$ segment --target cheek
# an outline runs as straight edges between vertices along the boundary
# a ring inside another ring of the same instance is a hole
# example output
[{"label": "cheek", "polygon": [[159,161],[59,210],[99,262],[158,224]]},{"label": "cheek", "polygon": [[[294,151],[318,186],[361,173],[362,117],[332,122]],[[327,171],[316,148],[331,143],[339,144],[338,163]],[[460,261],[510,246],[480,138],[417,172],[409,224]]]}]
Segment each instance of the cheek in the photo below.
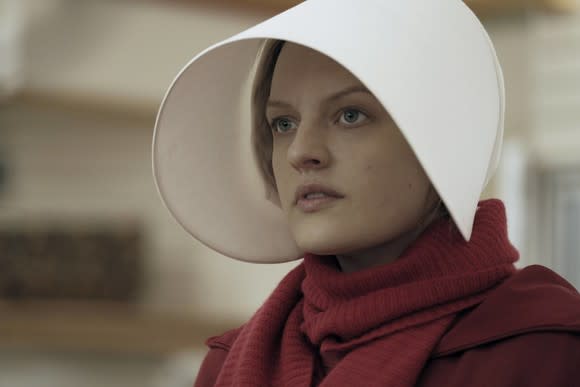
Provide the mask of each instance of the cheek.
[{"label": "cheek", "polygon": [[400,191],[401,189],[401,210],[410,218],[416,218],[421,216],[427,204],[426,202],[430,187],[430,181],[420,166],[419,164],[408,167],[406,174],[401,182]]},{"label": "cheek", "polygon": [[402,210],[410,205],[415,205],[422,196],[429,185],[429,181],[415,158],[403,158],[399,155],[394,155],[393,159],[382,154],[378,153],[374,157],[367,159],[358,169],[354,165],[350,175],[350,180],[357,183],[355,189],[359,192],[357,206],[363,207],[376,206],[378,211],[394,205]]}]

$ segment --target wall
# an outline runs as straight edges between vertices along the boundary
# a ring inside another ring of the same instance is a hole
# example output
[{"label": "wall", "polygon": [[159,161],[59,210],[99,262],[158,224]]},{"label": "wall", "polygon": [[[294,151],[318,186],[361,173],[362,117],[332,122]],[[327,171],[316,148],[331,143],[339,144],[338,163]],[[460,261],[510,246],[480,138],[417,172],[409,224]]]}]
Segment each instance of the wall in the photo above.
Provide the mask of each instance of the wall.
[{"label": "wall", "polygon": [[[143,307],[152,312],[197,316],[211,321],[224,320],[233,324],[246,320],[263,301],[279,280],[295,263],[272,266],[261,266],[232,261],[206,248],[187,235],[169,216],[157,196],[151,174],[150,145],[153,123],[150,116],[132,117],[132,107],[147,110],[159,103],[169,83],[182,65],[203,48],[266,17],[255,13],[232,13],[222,9],[198,6],[190,8],[156,5],[150,2],[46,0],[45,6],[35,10],[25,34],[25,86],[38,94],[49,94],[61,97],[67,102],[50,106],[43,103],[15,103],[2,106],[0,112],[0,141],[9,169],[7,192],[0,194],[0,222],[6,224],[14,222],[68,220],[79,222],[132,219],[143,220],[149,236],[146,287],[142,300]],[[76,355],[56,357],[54,361],[37,354],[15,357],[10,354],[0,356],[0,387],[17,385],[62,386],[66,373],[67,383],[75,385],[85,378],[99,378],[99,385],[142,385],[144,379],[152,380],[153,376],[144,370],[161,367],[162,359],[138,359],[135,363],[116,358],[105,360],[88,358],[65,370],[61,366]],[[488,21],[487,25],[503,66],[507,89],[506,138],[519,140],[529,135],[530,115],[529,18],[516,16]],[[506,168],[503,164],[497,176],[491,183],[484,196],[508,195]],[[115,113],[92,109],[78,111],[73,101],[108,101],[109,106],[117,104]],[[190,360],[192,378],[203,350]],[[23,369],[34,370],[34,380],[22,379]],[[556,145],[550,152],[559,153]]]},{"label": "wall", "polygon": [[[257,308],[282,275],[295,265],[259,266],[235,262],[220,256],[191,239],[172,221],[157,198],[150,172],[150,144],[153,122],[145,120],[123,120],[100,113],[69,114],[67,110],[28,106],[5,112],[4,135],[9,144],[13,179],[9,196],[3,199],[3,205],[11,209],[8,213],[31,217],[46,214],[76,217],[107,216],[112,218],[123,216],[136,217],[147,222],[151,240],[149,262],[148,287],[144,301],[147,306],[159,311],[191,314],[233,320],[243,320]],[[198,6],[190,8],[156,5],[150,2],[83,2],[52,0],[54,7],[45,6],[31,22],[26,37],[26,85],[37,93],[49,92],[57,96],[88,97],[116,102],[127,101],[147,108],[158,104],[173,76],[193,55],[209,45],[266,18],[265,14],[228,12],[224,9]],[[527,19],[521,16],[488,20],[487,26],[497,49],[506,79],[507,95],[506,137],[520,137],[528,131],[529,75],[527,64]],[[499,190],[497,177],[490,184],[484,196],[497,196]]]}]

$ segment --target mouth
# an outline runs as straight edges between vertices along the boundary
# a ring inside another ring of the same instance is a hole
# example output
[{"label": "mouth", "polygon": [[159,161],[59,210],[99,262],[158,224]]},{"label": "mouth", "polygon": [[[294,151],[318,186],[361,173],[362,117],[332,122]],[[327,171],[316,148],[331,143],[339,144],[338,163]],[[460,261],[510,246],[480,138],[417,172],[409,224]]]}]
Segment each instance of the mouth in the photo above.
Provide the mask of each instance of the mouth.
[{"label": "mouth", "polygon": [[328,207],[334,203],[343,198],[337,197],[324,195],[312,195],[298,200],[296,206],[304,212],[309,213],[318,211]]},{"label": "mouth", "polygon": [[303,184],[298,187],[295,196],[295,205],[304,211],[309,212],[317,210],[328,204],[345,197],[343,195],[333,188],[327,185],[319,184]]}]

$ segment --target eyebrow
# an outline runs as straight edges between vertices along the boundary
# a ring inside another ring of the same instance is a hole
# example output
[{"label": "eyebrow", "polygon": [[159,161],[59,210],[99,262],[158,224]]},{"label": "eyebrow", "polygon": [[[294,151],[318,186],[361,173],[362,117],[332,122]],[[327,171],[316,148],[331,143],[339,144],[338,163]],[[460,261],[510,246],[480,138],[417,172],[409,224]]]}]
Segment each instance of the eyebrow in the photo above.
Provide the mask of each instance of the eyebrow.
[{"label": "eyebrow", "polygon": [[[326,98],[323,103],[327,103],[335,101],[347,95],[360,92],[365,93],[372,95],[372,93],[365,87],[361,85],[354,85],[356,86],[349,87],[345,89],[332,94]],[[266,103],[268,107],[293,107],[290,103],[278,100],[270,100]]]}]

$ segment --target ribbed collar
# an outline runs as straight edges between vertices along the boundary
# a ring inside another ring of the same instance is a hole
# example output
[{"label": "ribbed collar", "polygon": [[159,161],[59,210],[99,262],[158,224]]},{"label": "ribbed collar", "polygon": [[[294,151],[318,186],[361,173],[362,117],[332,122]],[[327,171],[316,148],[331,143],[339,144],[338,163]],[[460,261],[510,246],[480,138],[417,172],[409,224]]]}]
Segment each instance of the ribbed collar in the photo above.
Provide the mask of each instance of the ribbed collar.
[{"label": "ribbed collar", "polygon": [[514,264],[519,254],[508,241],[504,206],[498,199],[481,202],[476,215],[472,238],[468,243],[463,240],[449,219],[442,219],[432,224],[395,262],[354,273],[341,273],[332,257],[306,254],[304,261],[286,276],[262,306],[240,332],[229,352],[217,381],[216,386],[345,387],[364,385],[368,387],[412,387],[440,339],[449,328],[459,312],[482,302],[491,290],[515,272]]},{"label": "ribbed collar", "polygon": [[[352,340],[357,344],[385,333],[384,328],[377,332],[372,331],[378,327],[389,327],[390,332],[452,311],[435,307],[461,299],[470,302],[470,297],[496,285],[516,270],[513,264],[520,256],[508,239],[505,207],[499,199],[489,199],[479,203],[474,222],[473,232],[469,242],[465,242],[449,217],[439,219],[430,225],[408,249],[395,262],[350,273],[341,272],[334,257],[307,253],[304,259],[305,277],[302,286],[305,301],[304,318],[301,329],[314,345],[321,345],[327,338],[326,345],[335,348],[347,348]],[[461,308],[463,302],[458,302],[452,309]]]}]

